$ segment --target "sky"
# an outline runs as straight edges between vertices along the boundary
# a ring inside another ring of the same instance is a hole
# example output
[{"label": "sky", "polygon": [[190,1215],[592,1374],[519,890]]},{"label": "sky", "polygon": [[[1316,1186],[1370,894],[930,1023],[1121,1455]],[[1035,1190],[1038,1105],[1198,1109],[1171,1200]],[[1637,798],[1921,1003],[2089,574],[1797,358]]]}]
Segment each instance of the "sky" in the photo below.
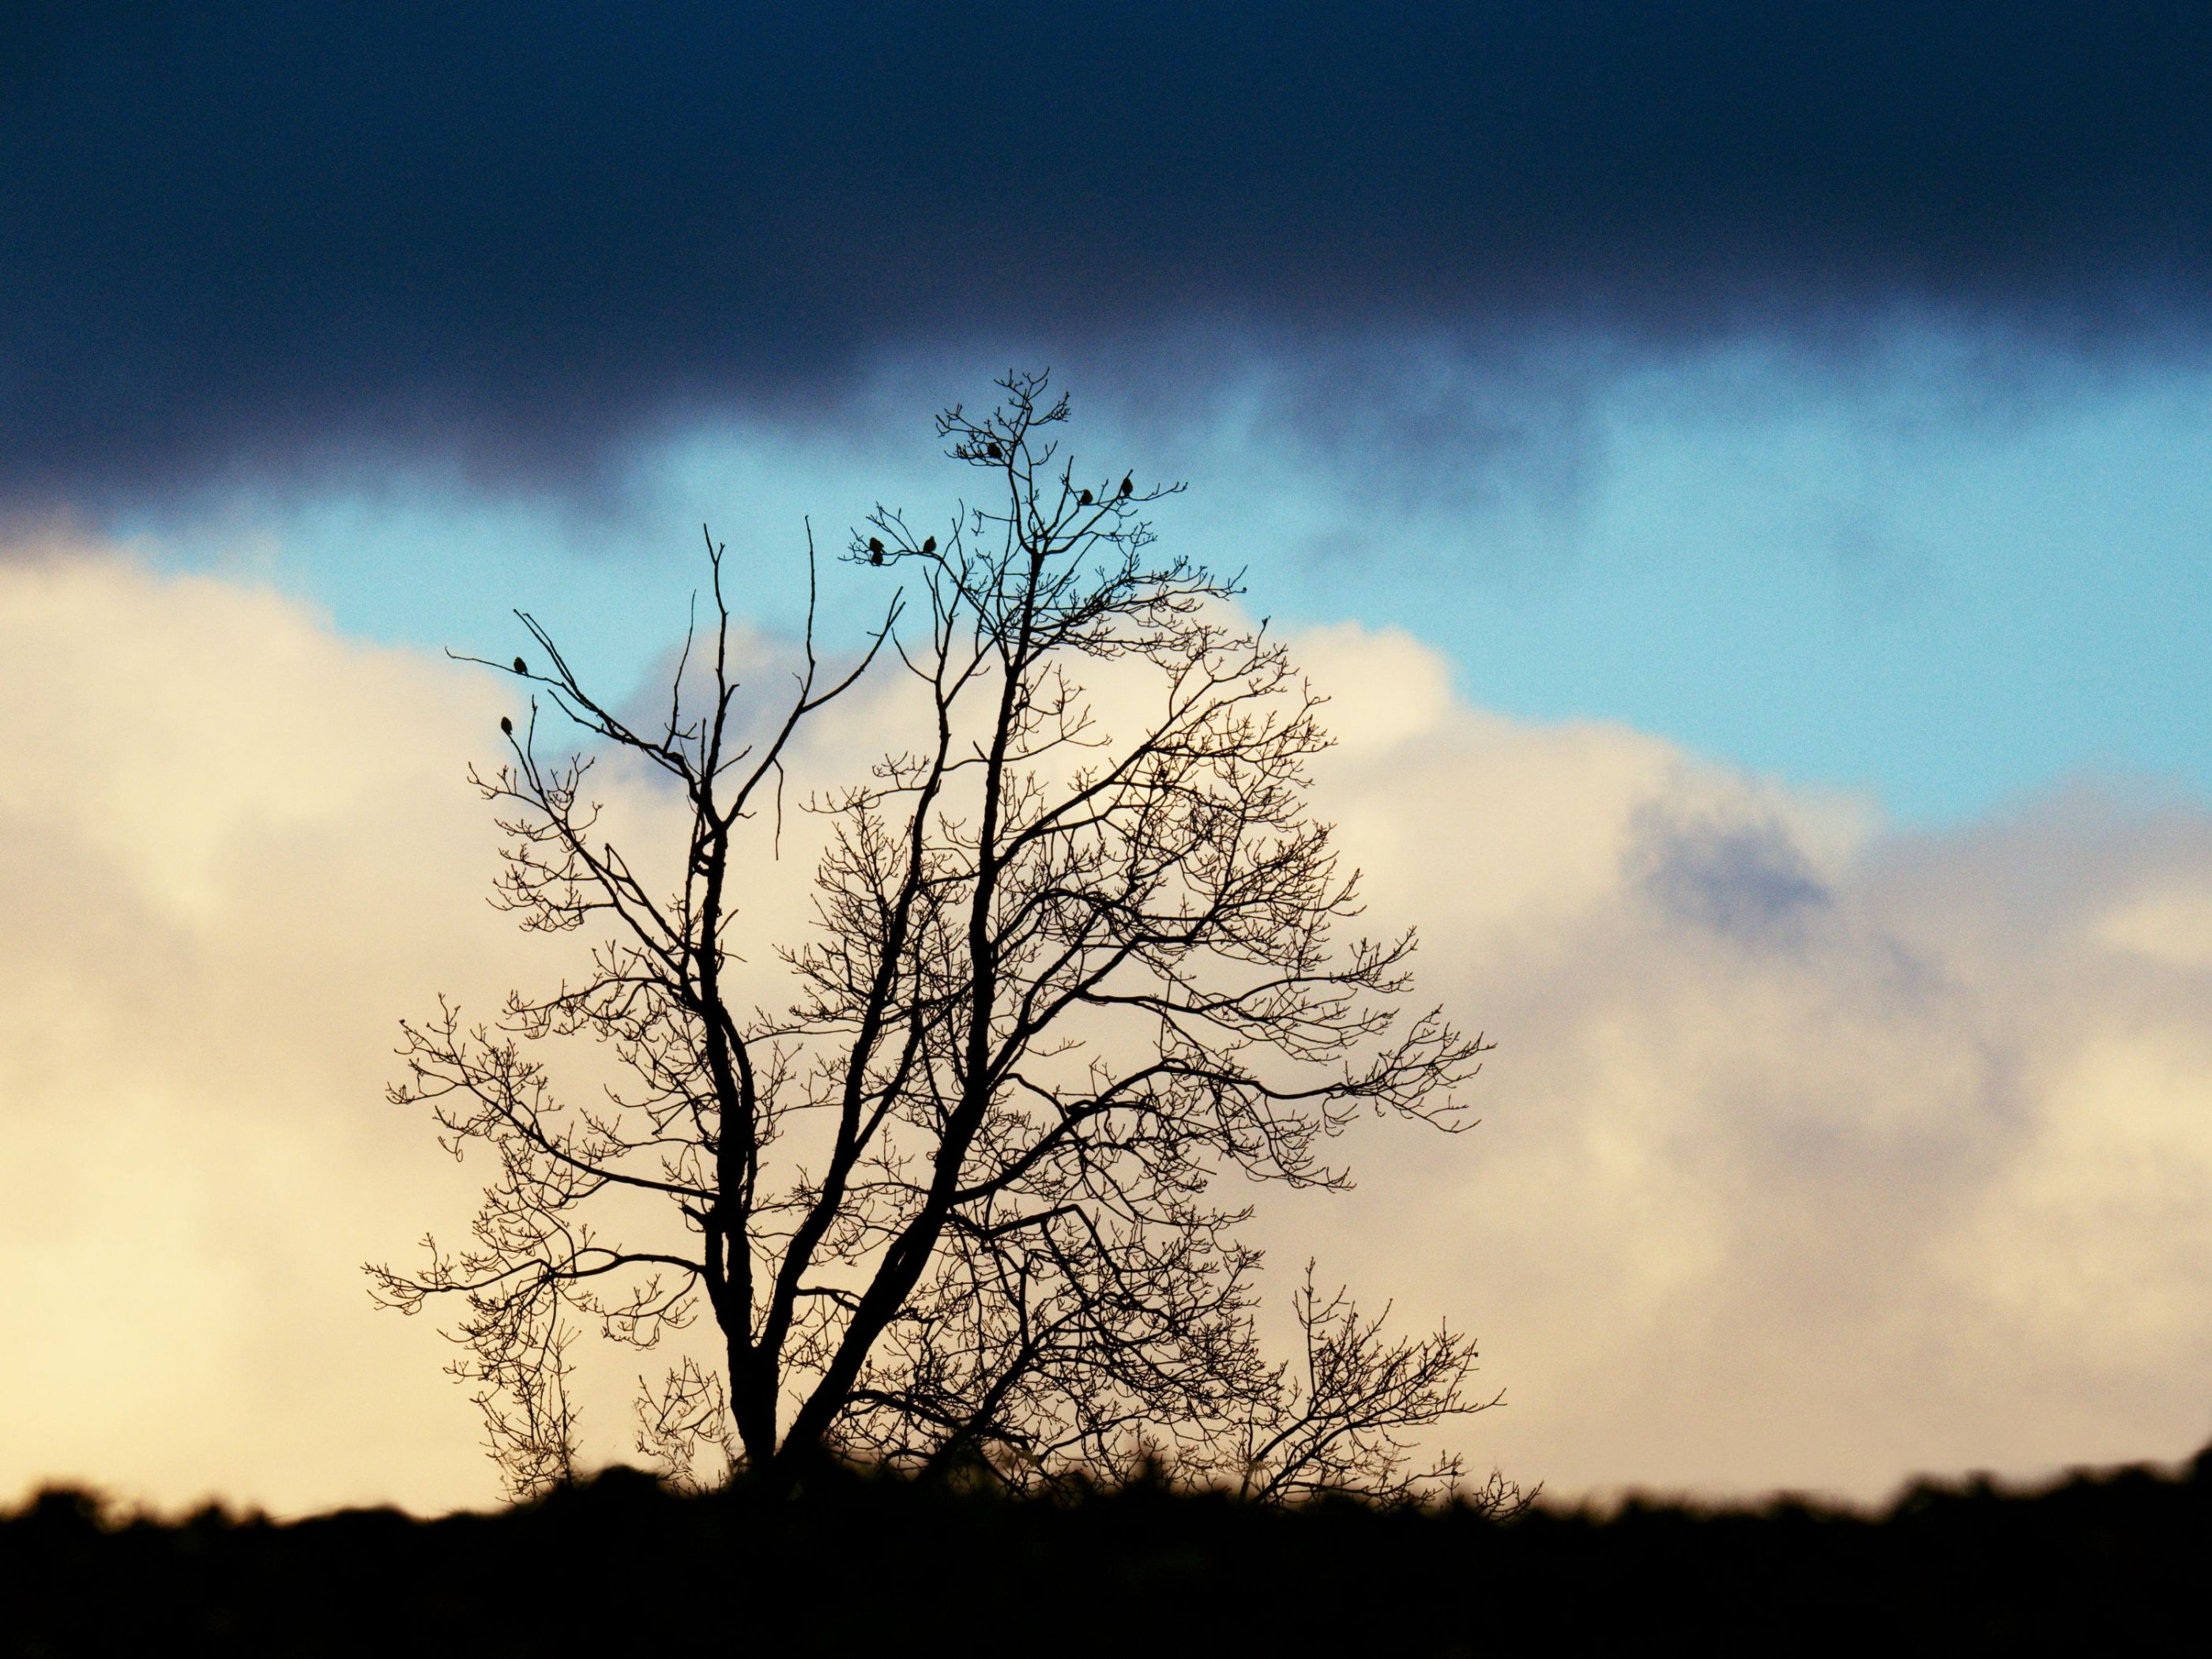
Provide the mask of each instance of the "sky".
[{"label": "sky", "polygon": [[[1188,483],[1158,514],[1164,544],[1233,571],[1332,693],[1343,746],[1316,785],[1389,913],[1424,928],[1423,986],[1500,1042],[1480,1085],[1484,1126],[1449,1151],[1376,1137],[1351,1199],[1262,1213],[1276,1260],[1316,1252],[1367,1291],[1478,1332],[1508,1406],[1468,1425],[1471,1449],[1553,1490],[1888,1491],[1913,1471],[2185,1456],[2212,1435],[2212,16],[2197,6],[1797,4],[1114,7],[94,4],[0,13],[0,670],[19,715],[8,727],[0,1245],[16,1290],[1,1302],[0,1490],[71,1475],[162,1501],[485,1503],[494,1487],[433,1331],[368,1312],[356,1271],[467,1204],[468,1181],[380,1101],[396,1022],[447,989],[497,988],[537,962],[479,904],[496,843],[461,771],[488,754],[499,697],[442,651],[509,652],[525,607],[625,696],[664,664],[698,575],[702,522],[733,550],[747,622],[770,639],[798,621],[807,526],[831,550],[878,501],[942,518],[956,501],[928,418],[1012,366],[1051,368],[1101,473]],[[828,626],[854,628],[882,595],[841,571],[824,589]]]}]

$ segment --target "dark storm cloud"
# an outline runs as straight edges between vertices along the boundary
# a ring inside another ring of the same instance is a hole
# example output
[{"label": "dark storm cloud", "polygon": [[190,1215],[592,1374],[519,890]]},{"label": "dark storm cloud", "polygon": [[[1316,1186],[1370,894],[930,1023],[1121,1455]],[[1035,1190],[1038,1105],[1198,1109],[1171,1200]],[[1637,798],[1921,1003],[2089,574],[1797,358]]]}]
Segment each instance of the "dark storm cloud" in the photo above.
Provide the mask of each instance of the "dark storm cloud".
[{"label": "dark storm cloud", "polygon": [[0,22],[0,494],[70,498],[386,443],[545,477],[653,423],[738,401],[805,408],[885,352],[1013,339],[1086,349],[1211,318],[1272,338],[1393,330],[1580,329],[1655,345],[1747,327],[1818,337],[1890,304],[1922,304],[2093,339],[2197,331],[2212,292],[2212,7],[2179,5],[1791,3],[1185,4],[467,5],[12,6]]}]

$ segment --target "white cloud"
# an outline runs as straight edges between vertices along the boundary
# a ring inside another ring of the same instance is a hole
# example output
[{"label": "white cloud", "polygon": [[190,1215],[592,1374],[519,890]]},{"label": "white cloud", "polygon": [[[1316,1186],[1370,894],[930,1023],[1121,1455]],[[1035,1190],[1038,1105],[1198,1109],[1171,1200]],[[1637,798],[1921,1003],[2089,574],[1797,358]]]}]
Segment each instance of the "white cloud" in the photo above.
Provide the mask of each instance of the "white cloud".
[{"label": "white cloud", "polygon": [[[1442,662],[1402,635],[1338,627],[1298,642],[1346,741],[1322,769],[1322,805],[1363,866],[1376,920],[1422,925],[1422,988],[1501,1042],[1477,1092],[1484,1126],[1452,1142],[1379,1123],[1355,1137],[1363,1189],[1345,1201],[1274,1204],[1263,1217],[1279,1261],[1313,1250],[1362,1291],[1483,1333],[1487,1376],[1512,1402],[1471,1427],[1476,1454],[1563,1489],[1625,1484],[1881,1492],[1911,1470],[2185,1454],[2212,1431],[2203,1382],[2212,1358],[2212,822],[2193,809],[2071,796],[1947,837],[1893,833],[1864,806],[1747,778],[1622,727],[1523,726],[1460,704]],[[98,556],[15,550],[0,568],[0,684],[11,710],[1,814],[0,1246],[10,1269],[0,1310],[0,1492],[68,1475],[179,1504],[212,1490],[289,1510],[387,1496],[427,1507],[489,1497],[472,1419],[429,1327],[370,1312],[356,1267],[465,1217],[471,1188],[413,1115],[381,1104],[394,1022],[444,988],[477,1002],[529,968],[522,942],[483,903],[494,841],[460,767],[490,752],[503,689],[416,654],[362,648],[272,593]],[[859,705],[824,744],[865,747],[879,714]],[[614,777],[617,811],[651,816],[665,804]]]},{"label": "white cloud", "polygon": [[372,1318],[356,1265],[456,1182],[451,1164],[380,1098],[398,1017],[440,982],[467,990],[506,940],[481,901],[490,864],[481,809],[458,779],[463,756],[483,750],[494,714],[474,686],[401,654],[354,648],[278,597],[202,579],[162,579],[120,560],[14,549],[0,574],[0,678],[11,717],[4,744],[10,788],[0,805],[0,900],[9,949],[0,960],[0,1248],[9,1269],[0,1314],[0,1490],[48,1477],[89,1478],[173,1503],[217,1491],[290,1508],[391,1494],[427,1504],[481,1497],[487,1486],[465,1454],[470,1413],[437,1373],[442,1346],[428,1327]]},{"label": "white cloud", "polygon": [[[1644,735],[1601,726],[1532,728],[1459,707],[1384,745],[1350,743],[1323,787],[1384,915],[1423,927],[1423,982],[1501,1041],[1480,1090],[1486,1124],[1446,1153],[1377,1135],[1353,1209],[1358,1278],[1420,1286],[1420,1304],[1474,1325],[1511,1407],[1478,1421],[1475,1438],[1510,1469],[1571,1489],[1624,1484],[1758,1490],[1783,1484],[1878,1496],[1913,1470],[1985,1467],[2024,1473],[2072,1462],[2187,1454],[2212,1431],[2212,968],[2193,931],[2212,869],[2212,825],[2200,811],[2079,795],[1946,837],[1896,834],[1853,802],[1814,799],[1705,765]],[[1417,647],[1379,634],[1364,649],[1385,661]],[[1330,648],[1354,672],[1358,636],[1338,629]]]}]

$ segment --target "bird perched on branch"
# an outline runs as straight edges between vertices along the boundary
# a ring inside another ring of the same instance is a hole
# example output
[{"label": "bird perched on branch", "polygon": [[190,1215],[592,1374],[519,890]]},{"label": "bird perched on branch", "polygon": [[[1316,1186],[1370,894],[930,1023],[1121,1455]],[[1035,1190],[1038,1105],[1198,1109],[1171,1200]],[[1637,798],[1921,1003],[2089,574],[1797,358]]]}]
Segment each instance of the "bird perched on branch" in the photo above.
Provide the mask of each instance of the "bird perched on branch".
[{"label": "bird perched on branch", "polygon": [[1086,487],[1080,491],[1078,498],[1079,506],[1087,507],[1093,504],[1094,501],[1093,493]]},{"label": "bird perched on branch", "polygon": [[1121,498],[1127,498],[1133,492],[1133,475],[1126,474],[1120,486],[1119,494]]},{"label": "bird perched on branch", "polygon": [[526,676],[529,672],[525,659],[519,656],[514,659],[513,672],[519,676]]},{"label": "bird perched on branch", "polygon": [[986,445],[986,453],[990,459],[998,460],[1003,459],[1003,452],[1000,445],[994,441]]},{"label": "bird perched on branch", "polygon": [[872,537],[867,543],[871,565],[881,566],[884,560],[884,547],[880,538]]},{"label": "bird perched on branch", "polygon": [[500,721],[500,726],[503,734],[512,736],[514,729],[513,723],[510,718],[501,715]]},{"label": "bird perched on branch", "polygon": [[932,535],[926,538],[921,549],[922,555],[927,556],[933,554],[937,544],[935,537]]}]

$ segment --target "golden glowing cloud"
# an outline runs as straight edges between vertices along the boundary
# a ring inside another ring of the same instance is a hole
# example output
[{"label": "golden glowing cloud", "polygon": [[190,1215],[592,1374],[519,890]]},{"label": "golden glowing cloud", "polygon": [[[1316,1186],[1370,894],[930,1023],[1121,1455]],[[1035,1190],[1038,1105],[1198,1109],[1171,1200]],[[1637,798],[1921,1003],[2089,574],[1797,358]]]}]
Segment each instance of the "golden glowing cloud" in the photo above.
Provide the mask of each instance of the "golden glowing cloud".
[{"label": "golden glowing cloud", "polygon": [[[1512,1401],[1472,1426],[1475,1454],[1565,1490],[1626,1483],[1882,1492],[1909,1470],[2182,1454],[2212,1431],[2212,821],[2078,796],[1942,838],[1887,832],[1863,805],[1753,781],[1626,728],[1520,725],[1463,705],[1442,661],[1405,636],[1340,626],[1298,641],[1345,742],[1323,767],[1320,803],[1364,868],[1376,924],[1422,926],[1421,988],[1501,1042],[1479,1090],[1486,1124],[1455,1142],[1378,1124],[1351,1148],[1363,1189],[1343,1202],[1271,1204],[1261,1218],[1279,1265],[1311,1252],[1364,1294],[1484,1333],[1486,1375]],[[382,1104],[395,1020],[446,989],[479,1008],[538,959],[484,903],[495,842],[461,767],[491,756],[507,689],[432,658],[362,647],[272,592],[82,549],[14,549],[0,562],[0,690],[10,711],[0,822],[0,1133],[1,1492],[69,1476],[174,1505],[214,1492],[288,1510],[391,1497],[423,1508],[488,1501],[494,1487],[434,1330],[370,1311],[356,1265],[465,1221],[474,1188],[413,1116]],[[814,747],[832,770],[881,746],[885,703],[856,704]],[[618,774],[605,780],[616,816],[648,828],[666,804]],[[610,1353],[602,1449],[623,1452],[620,1397],[637,1357]],[[804,861],[787,843],[775,925],[802,915]]]}]

